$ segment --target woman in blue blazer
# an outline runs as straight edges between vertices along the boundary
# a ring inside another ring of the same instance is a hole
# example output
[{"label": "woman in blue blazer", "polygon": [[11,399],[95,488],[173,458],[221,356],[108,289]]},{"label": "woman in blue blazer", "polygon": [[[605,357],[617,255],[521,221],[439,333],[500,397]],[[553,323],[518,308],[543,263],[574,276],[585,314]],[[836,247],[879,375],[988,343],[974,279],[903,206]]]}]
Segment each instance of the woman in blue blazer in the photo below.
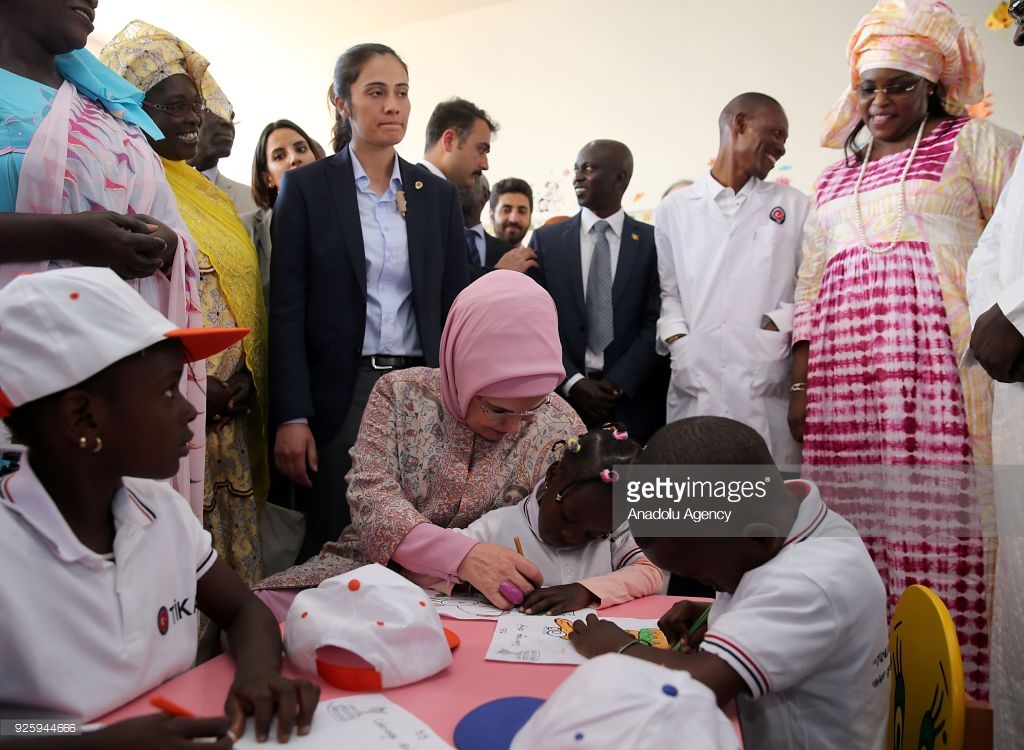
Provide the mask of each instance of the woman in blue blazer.
[{"label": "woman in blue blazer", "polygon": [[374,382],[387,371],[418,365],[437,366],[442,325],[454,298],[468,282],[460,204],[455,186],[400,158],[394,148],[405,136],[410,108],[407,66],[391,48],[377,44],[360,44],[344,52],[336,62],[333,92],[337,115],[333,141],[335,156],[290,171],[281,187],[273,215],[270,310],[271,421],[276,428],[275,459],[278,468],[296,484],[296,504],[307,513],[307,530],[300,561],[318,552],[323,542],[336,540],[349,521],[344,478],[350,467],[349,450],[355,441],[362,412]]}]

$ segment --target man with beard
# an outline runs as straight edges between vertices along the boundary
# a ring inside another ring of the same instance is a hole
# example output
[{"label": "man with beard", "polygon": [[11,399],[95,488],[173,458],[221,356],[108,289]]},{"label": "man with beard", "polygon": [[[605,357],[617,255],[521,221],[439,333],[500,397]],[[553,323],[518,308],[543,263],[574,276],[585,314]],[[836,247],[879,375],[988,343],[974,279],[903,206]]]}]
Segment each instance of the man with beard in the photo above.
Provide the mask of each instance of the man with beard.
[{"label": "man with beard", "polygon": [[479,175],[471,187],[459,187],[459,193],[462,206],[467,248],[472,258],[469,269],[471,281],[490,271],[499,268],[524,272],[536,266],[535,253],[527,248],[518,247],[513,250],[514,245],[504,240],[501,236],[495,237],[485,231],[480,218],[483,208],[492,197],[489,185],[485,176]]},{"label": "man with beard", "polygon": [[533,198],[532,189],[526,181],[518,178],[504,178],[496,184],[490,196],[490,216],[496,236],[514,247],[521,247],[532,222]]}]

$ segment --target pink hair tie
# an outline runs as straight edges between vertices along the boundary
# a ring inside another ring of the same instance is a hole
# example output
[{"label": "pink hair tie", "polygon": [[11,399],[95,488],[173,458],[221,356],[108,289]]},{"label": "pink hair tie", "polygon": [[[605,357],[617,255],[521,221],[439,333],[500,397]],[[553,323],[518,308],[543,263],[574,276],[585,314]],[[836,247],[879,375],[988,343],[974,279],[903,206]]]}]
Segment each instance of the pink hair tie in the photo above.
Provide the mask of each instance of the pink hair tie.
[{"label": "pink hair tie", "polygon": [[612,427],[612,436],[615,440],[622,441],[628,439],[629,436],[626,430],[619,432],[616,427]]},{"label": "pink hair tie", "polygon": [[612,483],[618,481],[620,477],[619,473],[613,470],[603,469],[600,474],[601,480],[605,483]]}]

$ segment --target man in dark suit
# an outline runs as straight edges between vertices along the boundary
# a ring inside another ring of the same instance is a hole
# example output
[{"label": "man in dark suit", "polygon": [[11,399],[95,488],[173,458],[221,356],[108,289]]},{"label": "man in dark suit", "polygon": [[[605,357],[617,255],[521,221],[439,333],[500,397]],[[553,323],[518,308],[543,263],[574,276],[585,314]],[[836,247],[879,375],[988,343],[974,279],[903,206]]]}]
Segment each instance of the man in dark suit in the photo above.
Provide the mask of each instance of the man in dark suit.
[{"label": "man in dark suit", "polygon": [[[440,339],[444,321],[455,296],[468,284],[464,235],[456,189],[423,168],[398,158],[402,189],[392,220],[404,222],[407,236],[409,297],[395,310],[393,297],[379,297],[380,283],[368,295],[367,264],[352,153],[347,146],[333,156],[290,172],[274,206],[270,335],[271,415],[280,443],[282,431],[309,428],[315,445],[306,462],[311,472],[293,471],[297,500],[307,512],[307,534],[299,560],[318,552],[324,541],[334,541],[348,522],[344,477],[350,463],[348,451],[358,433],[359,420],[374,382],[386,372],[414,365],[438,366]],[[416,341],[395,341],[373,353],[364,351],[369,304],[384,321],[410,314]]]},{"label": "man in dark suit", "polygon": [[474,280],[493,268],[507,251],[512,249],[512,245],[486,232],[480,218],[483,208],[488,202],[490,195],[490,188],[485,176],[479,175],[470,187],[459,187],[459,195],[463,213],[464,231],[469,252],[476,253],[480,263],[469,265],[470,279]]},{"label": "man in dark suit", "polygon": [[255,211],[257,207],[253,199],[251,186],[230,179],[220,172],[218,167],[219,159],[230,157],[235,138],[234,111],[230,120],[221,117],[209,110],[204,110],[198,138],[196,156],[187,163],[199,171],[230,197],[239,215]]},{"label": "man in dark suit", "polygon": [[620,202],[632,175],[632,154],[623,143],[599,139],[585,145],[576,158],[573,185],[582,211],[569,220],[535,230],[530,242],[540,262],[537,278],[555,300],[567,379],[559,389],[590,427],[612,420],[624,423],[632,436],[643,442],[664,422],[668,372],[667,362],[655,351],[655,330],[660,307],[654,228],[625,215]]},{"label": "man in dark suit", "polygon": [[[428,122],[425,135],[426,145],[423,160],[419,163],[435,175],[455,184],[459,189],[472,189],[489,166],[490,140],[498,125],[486,112],[467,100],[456,97],[439,103],[434,109]],[[491,270],[499,268],[523,272],[537,265],[530,261],[534,253],[521,250],[507,256],[503,253],[493,260],[491,253],[498,253],[498,247],[493,243],[482,263],[478,251],[470,246],[471,238],[466,234],[469,278],[474,280]],[[474,226],[480,221],[477,214]]]}]

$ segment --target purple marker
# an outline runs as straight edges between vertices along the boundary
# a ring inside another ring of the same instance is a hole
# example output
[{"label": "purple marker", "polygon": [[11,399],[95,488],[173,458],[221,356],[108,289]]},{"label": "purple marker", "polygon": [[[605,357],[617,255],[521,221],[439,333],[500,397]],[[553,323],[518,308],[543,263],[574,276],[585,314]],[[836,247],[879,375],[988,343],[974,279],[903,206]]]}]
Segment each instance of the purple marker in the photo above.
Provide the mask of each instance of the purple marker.
[{"label": "purple marker", "polygon": [[499,585],[498,592],[506,599],[516,607],[523,602],[525,597],[523,592],[517,585],[510,581],[506,580]]}]

